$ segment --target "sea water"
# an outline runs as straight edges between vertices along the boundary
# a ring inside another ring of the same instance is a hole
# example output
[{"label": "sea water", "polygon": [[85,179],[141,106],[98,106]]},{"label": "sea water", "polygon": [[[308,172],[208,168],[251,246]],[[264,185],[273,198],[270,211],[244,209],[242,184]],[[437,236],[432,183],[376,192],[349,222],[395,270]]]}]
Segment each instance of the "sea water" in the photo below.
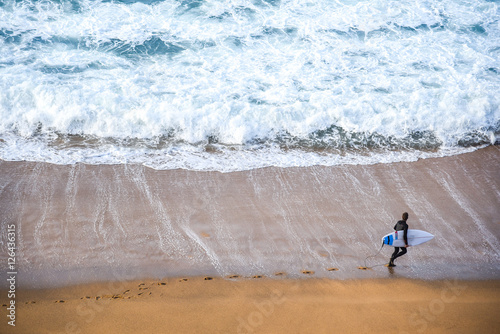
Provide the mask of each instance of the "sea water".
[{"label": "sea water", "polygon": [[135,163],[161,169],[181,168],[199,170],[236,171],[268,166],[296,166],[379,163],[455,154],[493,143],[500,137],[500,19],[499,2],[490,0],[382,0],[364,1],[342,0],[121,0],[108,1],[88,0],[2,0],[0,4],[0,159],[42,161],[60,164],[81,162],[93,164]]}]

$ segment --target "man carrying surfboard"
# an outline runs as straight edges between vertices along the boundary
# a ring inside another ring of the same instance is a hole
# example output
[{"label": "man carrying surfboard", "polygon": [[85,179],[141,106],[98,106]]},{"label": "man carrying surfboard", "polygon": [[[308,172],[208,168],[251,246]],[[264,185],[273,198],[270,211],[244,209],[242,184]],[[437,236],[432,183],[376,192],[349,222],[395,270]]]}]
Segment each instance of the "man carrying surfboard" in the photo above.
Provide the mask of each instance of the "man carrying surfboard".
[{"label": "man carrying surfboard", "polygon": [[395,249],[391,257],[389,262],[388,267],[395,267],[394,260],[399,257],[407,253],[408,241],[407,236],[408,230],[408,226],[407,222],[408,218],[409,217],[407,212],[402,213],[402,220],[398,221],[394,227],[394,230],[399,231],[404,231],[404,235],[403,237],[405,245],[404,247],[395,247]]}]

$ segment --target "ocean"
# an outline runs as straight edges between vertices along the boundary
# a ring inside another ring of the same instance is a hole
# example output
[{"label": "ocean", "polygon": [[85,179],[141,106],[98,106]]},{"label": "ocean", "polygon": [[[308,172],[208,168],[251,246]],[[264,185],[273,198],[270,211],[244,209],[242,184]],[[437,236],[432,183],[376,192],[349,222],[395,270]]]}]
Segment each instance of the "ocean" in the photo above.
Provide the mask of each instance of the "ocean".
[{"label": "ocean", "polygon": [[413,161],[421,158],[454,155],[495,143],[500,136],[500,16],[498,1],[472,0],[419,1],[271,0],[66,1],[0,0],[0,159],[11,161],[40,161],[58,164],[140,164],[157,169],[181,169],[231,172],[270,166],[280,167]]}]

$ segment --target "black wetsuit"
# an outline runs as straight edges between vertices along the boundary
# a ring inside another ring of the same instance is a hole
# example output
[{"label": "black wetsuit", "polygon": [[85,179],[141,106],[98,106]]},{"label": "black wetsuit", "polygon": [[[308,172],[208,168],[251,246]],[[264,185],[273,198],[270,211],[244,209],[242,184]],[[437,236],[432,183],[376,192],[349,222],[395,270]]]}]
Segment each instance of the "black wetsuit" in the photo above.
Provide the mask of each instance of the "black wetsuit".
[{"label": "black wetsuit", "polygon": [[[399,221],[398,221],[394,227],[394,230],[399,231],[403,230],[404,232],[404,237],[405,245],[408,245],[407,234],[408,230],[408,226],[406,222],[407,221],[401,220]],[[391,264],[397,258],[407,253],[407,251],[406,247],[395,247],[395,249],[391,257]]]}]

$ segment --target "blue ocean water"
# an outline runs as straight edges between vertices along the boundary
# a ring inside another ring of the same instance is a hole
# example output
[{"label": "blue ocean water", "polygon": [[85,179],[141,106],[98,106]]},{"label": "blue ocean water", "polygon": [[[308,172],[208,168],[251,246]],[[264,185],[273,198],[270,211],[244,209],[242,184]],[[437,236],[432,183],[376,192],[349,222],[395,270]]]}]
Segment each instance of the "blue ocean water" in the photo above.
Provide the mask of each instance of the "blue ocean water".
[{"label": "blue ocean water", "polygon": [[500,137],[500,14],[498,1],[474,0],[397,0],[354,1],[350,0],[208,0],[126,1],[0,0],[0,159],[43,161],[55,163],[138,163],[161,169],[184,168],[188,169],[229,171],[271,166],[296,166],[375,163],[412,160],[460,153],[493,143]]}]

